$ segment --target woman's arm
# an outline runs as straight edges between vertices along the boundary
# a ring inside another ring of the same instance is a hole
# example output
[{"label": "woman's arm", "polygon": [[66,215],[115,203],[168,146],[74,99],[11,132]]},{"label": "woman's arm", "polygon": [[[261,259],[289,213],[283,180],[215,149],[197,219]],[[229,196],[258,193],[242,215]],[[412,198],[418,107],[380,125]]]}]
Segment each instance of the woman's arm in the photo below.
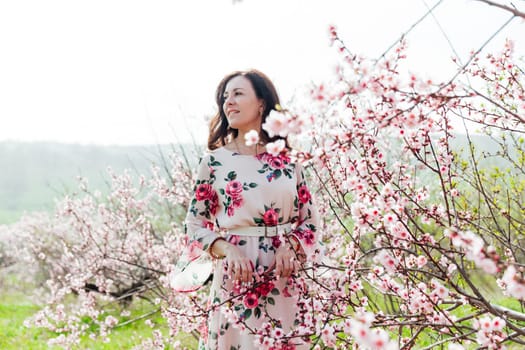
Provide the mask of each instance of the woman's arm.
[{"label": "woman's arm", "polygon": [[217,238],[211,245],[209,251],[211,256],[218,259],[226,258],[227,264],[227,273],[234,281],[241,282],[252,282],[253,274],[253,266],[251,260],[246,257],[238,247],[228,242],[223,238]]}]

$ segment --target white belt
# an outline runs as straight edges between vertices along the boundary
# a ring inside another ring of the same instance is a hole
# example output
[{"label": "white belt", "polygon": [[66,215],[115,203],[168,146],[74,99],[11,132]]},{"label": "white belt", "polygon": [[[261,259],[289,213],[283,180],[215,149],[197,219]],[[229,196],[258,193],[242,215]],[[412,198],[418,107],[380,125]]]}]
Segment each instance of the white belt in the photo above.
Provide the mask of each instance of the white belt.
[{"label": "white belt", "polygon": [[233,234],[243,236],[269,237],[273,237],[278,235],[280,233],[288,233],[291,229],[291,224],[289,223],[279,225],[275,226],[249,226],[233,228],[227,230],[229,234]]}]

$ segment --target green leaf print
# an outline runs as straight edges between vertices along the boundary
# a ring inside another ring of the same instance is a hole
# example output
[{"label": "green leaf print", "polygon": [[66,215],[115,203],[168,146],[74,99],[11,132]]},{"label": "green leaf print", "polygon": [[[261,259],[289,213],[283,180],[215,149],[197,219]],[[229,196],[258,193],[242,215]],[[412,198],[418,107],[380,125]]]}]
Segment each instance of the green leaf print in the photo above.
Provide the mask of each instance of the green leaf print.
[{"label": "green leaf print", "polygon": [[254,310],[254,314],[257,319],[259,319],[260,318],[262,313],[261,314],[261,309],[258,307],[257,306]]},{"label": "green leaf print", "polygon": [[227,176],[227,179],[225,179],[226,181],[230,180],[231,181],[236,179],[237,177],[237,175],[235,171],[230,171]]},{"label": "green leaf print", "polygon": [[253,218],[255,223],[258,224],[264,224],[264,223],[263,219],[259,218]]},{"label": "green leaf print", "polygon": [[222,163],[218,161],[217,162],[214,156],[210,156],[210,162],[209,160],[208,165],[213,166],[222,166]]},{"label": "green leaf print", "polygon": [[270,297],[269,298],[268,296],[267,301],[270,305],[275,305],[275,301],[274,298]]},{"label": "green leaf print", "polygon": [[243,314],[244,318],[245,319],[249,319],[251,317],[252,313],[252,309],[246,309]]}]

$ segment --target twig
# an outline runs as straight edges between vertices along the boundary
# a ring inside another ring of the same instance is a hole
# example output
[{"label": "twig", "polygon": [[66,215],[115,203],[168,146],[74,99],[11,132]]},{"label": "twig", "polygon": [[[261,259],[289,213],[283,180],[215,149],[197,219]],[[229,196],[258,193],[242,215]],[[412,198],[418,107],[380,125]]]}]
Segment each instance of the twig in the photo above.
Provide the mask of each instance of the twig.
[{"label": "twig", "polygon": [[[525,321],[525,314],[505,307],[500,305],[490,304],[490,307],[508,318],[520,321]],[[473,301],[473,303],[477,303],[477,301]]]},{"label": "twig", "polygon": [[406,31],[395,41],[388,47],[376,61],[377,62],[384,58],[389,51],[410,32],[422,21],[430,14],[434,11],[433,10],[443,2],[443,0],[440,0],[431,8],[420,18]]},{"label": "twig", "polygon": [[525,20],[525,12],[522,12],[516,9],[515,7],[513,8],[509,6],[497,3],[490,0],[476,0],[487,4],[489,4],[488,5],[500,8],[513,14],[514,16],[524,18]]},{"label": "twig", "polygon": [[427,350],[434,349],[436,346],[444,344],[452,341],[461,339],[469,336],[477,332],[477,331],[474,330],[469,333],[465,334],[460,334],[454,337],[448,338],[446,338],[429,346],[422,349],[423,350]]},{"label": "twig", "polygon": [[453,77],[446,83],[442,85],[441,86],[436,93],[437,93],[445,88],[445,87],[450,85],[470,64],[479,53],[491,42],[493,38],[503,30],[515,17],[516,16],[512,16],[485,41],[471,56],[468,61],[464,64],[458,69]]},{"label": "twig", "polygon": [[125,326],[129,324],[140,320],[148,317],[160,311],[160,308],[155,309],[157,310],[150,311],[150,312],[135,318],[122,323],[120,323],[113,328],[119,328]]}]

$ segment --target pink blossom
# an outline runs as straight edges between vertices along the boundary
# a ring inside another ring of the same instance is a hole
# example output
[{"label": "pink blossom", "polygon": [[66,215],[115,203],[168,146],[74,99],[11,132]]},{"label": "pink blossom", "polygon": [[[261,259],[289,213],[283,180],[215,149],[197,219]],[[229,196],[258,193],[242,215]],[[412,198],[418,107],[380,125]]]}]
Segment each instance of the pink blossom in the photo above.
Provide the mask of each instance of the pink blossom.
[{"label": "pink blossom", "polygon": [[257,144],[259,141],[259,135],[257,131],[255,130],[251,130],[244,135],[245,140],[245,144],[248,146],[251,146]]},{"label": "pink blossom", "polygon": [[283,337],[284,333],[282,329],[283,328],[278,327],[274,327],[273,332],[272,330],[272,335],[274,339],[281,339],[279,338]]},{"label": "pink blossom", "polygon": [[278,135],[282,137],[286,137],[289,131],[288,128],[288,119],[286,115],[280,111],[272,110],[266,119],[265,123],[262,124],[262,127],[268,134],[271,137]]},{"label": "pink blossom", "polygon": [[385,250],[381,250],[375,257],[374,260],[381,264],[381,265],[385,267],[386,270],[390,272],[394,272],[396,270],[396,266],[397,264],[396,259]]},{"label": "pink blossom", "polygon": [[436,280],[433,280],[431,284],[432,290],[431,295],[437,297],[437,300],[442,300],[450,295],[448,289],[441,284]]},{"label": "pink blossom", "polygon": [[327,325],[322,329],[321,334],[321,338],[326,346],[330,347],[334,347],[336,344],[336,337],[333,326]]},{"label": "pink blossom", "polygon": [[427,258],[424,256],[421,255],[417,257],[417,264],[418,268],[420,268],[424,267],[427,263]]},{"label": "pink blossom", "polygon": [[523,278],[519,275],[517,270],[513,265],[509,265],[503,276],[501,280],[504,283],[507,294],[518,299],[523,300],[525,299],[525,284]]},{"label": "pink blossom", "polygon": [[278,156],[285,148],[285,142],[283,139],[279,139],[275,141],[267,144],[266,146],[267,152],[274,156]]}]

